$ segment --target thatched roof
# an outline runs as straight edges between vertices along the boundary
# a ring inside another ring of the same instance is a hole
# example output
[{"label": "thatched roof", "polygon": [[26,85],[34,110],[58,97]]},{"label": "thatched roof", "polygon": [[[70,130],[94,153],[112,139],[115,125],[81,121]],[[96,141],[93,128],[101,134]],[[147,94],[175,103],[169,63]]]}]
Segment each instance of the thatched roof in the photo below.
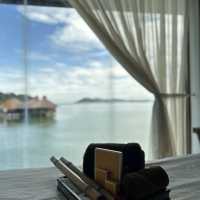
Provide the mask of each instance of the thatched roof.
[{"label": "thatched roof", "polygon": [[55,104],[47,99],[46,97],[42,97],[44,98],[40,100],[40,99],[36,97],[37,98],[34,98],[28,101],[28,108],[31,109],[49,109],[53,110],[56,109],[56,104]]},{"label": "thatched roof", "polygon": [[15,98],[10,98],[12,99],[9,99],[3,102],[0,106],[2,108],[8,110],[6,111],[13,110],[22,109],[23,107],[23,103],[19,100]]},{"label": "thatched roof", "polygon": [[[28,109],[44,109],[55,110],[57,105],[47,99],[46,97],[43,97],[41,100],[37,97],[29,100],[27,104]],[[25,108],[25,103],[16,98],[11,98],[5,101],[1,104],[0,103],[0,108],[1,108],[6,111],[20,110]]]}]

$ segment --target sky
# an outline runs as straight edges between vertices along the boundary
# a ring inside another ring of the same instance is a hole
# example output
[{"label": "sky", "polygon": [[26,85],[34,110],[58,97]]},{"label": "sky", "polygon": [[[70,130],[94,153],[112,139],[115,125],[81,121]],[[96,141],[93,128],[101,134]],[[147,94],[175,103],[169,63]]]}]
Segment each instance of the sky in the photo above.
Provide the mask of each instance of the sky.
[{"label": "sky", "polygon": [[[46,96],[51,100],[58,104],[73,102],[85,97],[136,99],[152,99],[152,95],[134,80],[123,68],[109,53],[95,35],[77,13],[74,9],[64,8],[53,8],[29,6],[26,8],[20,6],[0,5],[0,22],[1,26],[0,39],[0,92],[13,92],[19,94],[23,94],[27,85],[28,90],[28,94],[34,96]],[[25,74],[25,66],[27,66],[28,71]],[[27,80],[25,77],[27,74]]]}]

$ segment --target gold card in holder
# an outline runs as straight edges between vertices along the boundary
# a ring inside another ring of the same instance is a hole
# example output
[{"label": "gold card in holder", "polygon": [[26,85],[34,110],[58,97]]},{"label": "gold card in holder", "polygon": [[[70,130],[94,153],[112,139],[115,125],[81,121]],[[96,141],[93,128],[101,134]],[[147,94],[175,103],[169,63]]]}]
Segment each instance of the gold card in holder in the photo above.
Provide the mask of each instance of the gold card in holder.
[{"label": "gold card in holder", "polygon": [[120,183],[122,170],[122,153],[118,151],[109,150],[100,148],[96,148],[95,151],[95,180],[101,185],[114,194],[116,190],[117,192],[116,186],[117,188],[118,183]]}]

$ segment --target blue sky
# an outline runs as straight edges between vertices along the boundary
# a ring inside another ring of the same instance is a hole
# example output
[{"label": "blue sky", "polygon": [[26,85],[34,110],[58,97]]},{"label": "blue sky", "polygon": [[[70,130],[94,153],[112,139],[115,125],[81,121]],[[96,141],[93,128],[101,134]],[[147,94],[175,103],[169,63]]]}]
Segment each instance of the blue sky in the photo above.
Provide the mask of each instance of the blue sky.
[{"label": "blue sky", "polygon": [[[28,7],[26,14],[23,7],[10,6],[0,5],[0,22],[1,26],[0,39],[0,91],[7,92],[24,93],[25,84],[24,80],[24,51],[23,36],[27,38],[28,55],[26,58],[28,62],[28,90],[30,95],[45,95],[57,103],[71,102],[86,96],[107,98],[112,97],[134,99],[151,98],[151,95],[134,80],[130,76],[111,56],[100,42],[76,12],[75,10],[71,9],[36,7]],[[27,22],[27,31],[24,36],[24,18]]]}]

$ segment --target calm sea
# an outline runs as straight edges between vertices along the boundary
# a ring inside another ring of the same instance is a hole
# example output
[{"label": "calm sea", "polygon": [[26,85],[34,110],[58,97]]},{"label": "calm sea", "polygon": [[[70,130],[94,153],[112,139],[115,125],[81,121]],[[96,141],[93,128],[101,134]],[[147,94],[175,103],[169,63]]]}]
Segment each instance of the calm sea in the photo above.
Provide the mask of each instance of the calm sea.
[{"label": "calm sea", "polygon": [[92,104],[78,104],[62,106],[58,107],[54,120],[40,120],[30,121],[27,123],[20,122],[10,123],[5,122],[0,124],[0,170],[22,168],[30,168],[51,166],[49,159],[52,155],[59,156],[57,157],[64,156],[69,160],[73,162],[77,165],[81,165],[84,151],[88,144],[94,142],[139,142],[146,153],[146,157],[148,158],[149,135],[150,121],[151,116],[152,102],[145,103],[138,103]]}]

